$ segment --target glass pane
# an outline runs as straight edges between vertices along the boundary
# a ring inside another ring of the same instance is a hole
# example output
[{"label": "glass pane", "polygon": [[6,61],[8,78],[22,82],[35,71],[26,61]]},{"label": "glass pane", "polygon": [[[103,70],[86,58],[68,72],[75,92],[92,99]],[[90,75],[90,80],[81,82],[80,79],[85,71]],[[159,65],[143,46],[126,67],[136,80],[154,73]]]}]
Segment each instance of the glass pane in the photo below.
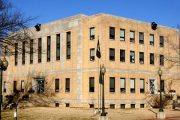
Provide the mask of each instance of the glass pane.
[{"label": "glass pane", "polygon": [[126,79],[122,78],[120,80],[120,88],[125,88],[125,80]]},{"label": "glass pane", "polygon": [[140,88],[143,89],[144,89],[144,80],[142,78],[140,81]]},{"label": "glass pane", "polygon": [[134,31],[130,31],[130,38],[134,38]]},{"label": "glass pane", "polygon": [[135,80],[134,79],[130,79],[130,88],[135,88]]}]

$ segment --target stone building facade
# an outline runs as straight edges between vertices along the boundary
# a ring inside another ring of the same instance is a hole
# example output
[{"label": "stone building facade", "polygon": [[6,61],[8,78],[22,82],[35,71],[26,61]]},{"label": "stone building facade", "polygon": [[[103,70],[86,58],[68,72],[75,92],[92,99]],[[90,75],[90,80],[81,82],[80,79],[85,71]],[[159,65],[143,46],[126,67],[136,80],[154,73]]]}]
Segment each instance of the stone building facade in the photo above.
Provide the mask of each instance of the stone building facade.
[{"label": "stone building facade", "polygon": [[[157,72],[160,67],[163,71],[162,80],[163,88],[165,92],[169,91],[171,81],[173,81],[173,87],[180,96],[180,89],[178,88],[180,79],[180,70],[178,66],[171,62],[172,58],[176,58],[179,57],[175,49],[179,39],[178,30],[173,28],[166,27],[158,25],[156,30],[151,29],[151,23],[143,22],[106,14],[91,15],[93,16],[78,15],[62,19],[45,24],[42,24],[39,32],[34,27],[30,28],[32,35],[31,45],[30,49],[38,49],[30,54],[25,53],[23,54],[16,52],[15,56],[8,57],[9,65],[8,69],[3,75],[3,87],[4,95],[12,93],[14,89],[19,89],[23,91],[30,85],[38,93],[46,92],[50,90],[55,93],[57,102],[61,103],[62,106],[79,107],[100,107],[101,101],[101,86],[99,83],[99,73],[100,65],[104,64],[106,68],[105,79],[105,103],[106,107],[124,108],[138,108],[146,106],[146,97],[152,94],[159,94],[159,77]],[[99,39],[100,44],[101,58],[99,60],[96,56],[97,43]],[[16,47],[21,47],[24,45],[16,44]]]}]

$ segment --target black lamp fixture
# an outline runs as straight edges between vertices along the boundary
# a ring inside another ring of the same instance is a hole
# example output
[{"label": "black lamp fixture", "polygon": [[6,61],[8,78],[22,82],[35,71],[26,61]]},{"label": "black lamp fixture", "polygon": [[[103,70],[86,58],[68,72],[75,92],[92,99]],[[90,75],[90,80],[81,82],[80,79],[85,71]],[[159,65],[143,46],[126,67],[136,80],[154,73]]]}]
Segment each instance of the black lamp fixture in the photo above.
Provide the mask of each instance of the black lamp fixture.
[{"label": "black lamp fixture", "polygon": [[34,27],[36,28],[36,31],[40,31],[41,28],[41,24],[37,23]]},{"label": "black lamp fixture", "polygon": [[151,28],[154,30],[158,29],[157,28],[157,23],[153,22],[151,24]]}]

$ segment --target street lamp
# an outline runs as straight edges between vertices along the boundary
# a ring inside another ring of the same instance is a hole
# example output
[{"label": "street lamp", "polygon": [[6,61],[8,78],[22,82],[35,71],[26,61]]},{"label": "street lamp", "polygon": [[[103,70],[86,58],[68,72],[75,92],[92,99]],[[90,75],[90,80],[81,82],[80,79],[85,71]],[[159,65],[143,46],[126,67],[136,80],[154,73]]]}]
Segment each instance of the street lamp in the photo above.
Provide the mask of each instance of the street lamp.
[{"label": "street lamp", "polygon": [[4,56],[3,60],[0,59],[0,120],[1,120],[1,113],[2,99],[2,77],[3,71],[5,71],[6,70],[8,66],[8,62]]},{"label": "street lamp", "polygon": [[102,77],[102,111],[101,116],[106,116],[107,113],[105,111],[105,106],[104,93],[104,77],[106,70],[106,69],[103,64],[101,68],[100,66],[100,70]]},{"label": "street lamp", "polygon": [[158,73],[160,81],[160,107],[159,112],[163,112],[162,98],[162,84],[161,80],[162,72],[161,68],[159,68]]}]

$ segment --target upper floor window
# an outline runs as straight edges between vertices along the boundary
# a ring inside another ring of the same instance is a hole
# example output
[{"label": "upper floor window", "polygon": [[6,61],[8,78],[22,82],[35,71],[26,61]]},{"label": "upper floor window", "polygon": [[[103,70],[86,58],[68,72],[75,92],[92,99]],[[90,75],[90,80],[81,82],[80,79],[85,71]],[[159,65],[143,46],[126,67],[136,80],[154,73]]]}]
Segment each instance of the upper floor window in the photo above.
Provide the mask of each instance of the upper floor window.
[{"label": "upper floor window", "polygon": [[140,79],[140,93],[144,93],[145,91],[145,84],[144,79]]},{"label": "upper floor window", "polygon": [[66,37],[67,38],[66,43],[67,43],[66,46],[66,57],[67,59],[71,59],[71,32],[67,32]]},{"label": "upper floor window", "polygon": [[49,63],[51,56],[51,37],[49,35],[47,38],[47,60]]},{"label": "upper floor window", "polygon": [[42,39],[40,38],[38,38],[38,63],[40,63],[42,58]]},{"label": "upper floor window", "polygon": [[154,45],[154,34],[150,34],[150,45]]},{"label": "upper floor window", "polygon": [[25,46],[25,41],[23,41],[22,48],[22,63],[24,66],[25,62],[25,51],[26,53]]},{"label": "upper floor window", "polygon": [[34,39],[30,40],[30,64],[34,63],[33,62],[33,40]]},{"label": "upper floor window", "polygon": [[140,44],[144,44],[144,33],[143,32],[139,32],[139,42]]},{"label": "upper floor window", "polygon": [[154,79],[149,79],[149,88],[150,94],[155,94],[156,87],[156,83]]},{"label": "upper floor window", "polygon": [[90,40],[96,39],[95,38],[95,27],[91,27],[90,30]]},{"label": "upper floor window", "polygon": [[164,47],[164,36],[160,36],[159,46],[162,47]]},{"label": "upper floor window", "polygon": [[65,92],[70,92],[70,78],[66,78],[65,85]]},{"label": "upper floor window", "polygon": [[135,80],[136,79],[132,78],[130,80],[130,91],[131,93],[135,93]]},{"label": "upper floor window", "polygon": [[121,48],[120,53],[120,60],[121,62],[125,62],[125,50],[122,50]]},{"label": "upper floor window", "polygon": [[160,59],[159,59],[161,67],[162,66],[164,66],[164,55],[160,55]]},{"label": "upper floor window", "polygon": [[115,27],[110,27],[109,30],[109,38],[111,39],[115,39]]},{"label": "upper floor window", "polygon": [[114,48],[110,48],[109,51],[109,60],[114,61],[115,61],[115,49]]},{"label": "upper floor window", "polygon": [[140,64],[144,64],[144,52],[139,52],[139,62]]},{"label": "upper floor window", "polygon": [[90,77],[89,80],[89,92],[94,92],[95,91],[94,88],[94,77]]},{"label": "upper floor window", "polygon": [[135,52],[134,51],[130,51],[130,61],[131,63],[135,63]]},{"label": "upper floor window", "polygon": [[24,92],[24,80],[21,80],[21,92]]},{"label": "upper floor window", "polygon": [[110,92],[115,92],[115,77],[110,77]]},{"label": "upper floor window", "polygon": [[90,61],[94,61],[95,59],[95,50],[96,49],[92,48],[90,50]]},{"label": "upper floor window", "polygon": [[59,92],[59,79],[55,79],[55,92]]},{"label": "upper floor window", "polygon": [[60,60],[60,34],[57,34],[56,37],[56,60]]},{"label": "upper floor window", "polygon": [[126,82],[125,78],[120,78],[120,91],[123,93],[127,92],[126,91]]},{"label": "upper floor window", "polygon": [[15,43],[15,65],[19,64],[18,63],[18,43]]},{"label": "upper floor window", "polygon": [[125,41],[125,29],[120,29],[120,39],[121,41]]},{"label": "upper floor window", "polygon": [[153,65],[154,65],[154,54],[152,53],[150,53],[150,64]]},{"label": "upper floor window", "polygon": [[135,42],[135,31],[130,31],[130,42]]}]

